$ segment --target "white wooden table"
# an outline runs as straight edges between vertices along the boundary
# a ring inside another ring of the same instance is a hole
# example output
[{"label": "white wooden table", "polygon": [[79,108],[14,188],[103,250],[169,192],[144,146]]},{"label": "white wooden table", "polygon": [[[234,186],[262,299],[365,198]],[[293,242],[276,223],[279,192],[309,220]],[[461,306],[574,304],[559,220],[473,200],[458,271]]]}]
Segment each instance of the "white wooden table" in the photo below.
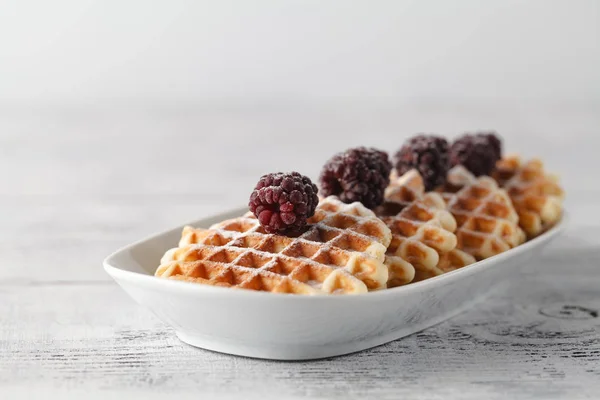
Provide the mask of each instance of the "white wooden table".
[{"label": "white wooden table", "polygon": [[[600,394],[600,243],[598,134],[600,107],[587,105],[467,105],[448,107],[435,103],[385,108],[295,106],[210,108],[185,104],[144,108],[0,106],[0,398],[108,398],[148,399],[170,394],[175,398],[274,398],[504,399],[524,398],[559,399],[599,398]],[[504,135],[508,149],[545,158],[549,168],[562,173],[571,219],[567,233],[515,279],[511,287],[452,320],[410,337],[361,353],[324,361],[285,363],[247,359],[195,349],[179,342],[169,328],[126,296],[102,270],[101,259],[116,248],[147,235],[208,214],[244,203],[259,175],[276,170],[297,170],[315,178],[323,162],[334,152],[363,143],[394,151],[406,136],[422,130],[450,134],[469,129],[494,127]]]}]

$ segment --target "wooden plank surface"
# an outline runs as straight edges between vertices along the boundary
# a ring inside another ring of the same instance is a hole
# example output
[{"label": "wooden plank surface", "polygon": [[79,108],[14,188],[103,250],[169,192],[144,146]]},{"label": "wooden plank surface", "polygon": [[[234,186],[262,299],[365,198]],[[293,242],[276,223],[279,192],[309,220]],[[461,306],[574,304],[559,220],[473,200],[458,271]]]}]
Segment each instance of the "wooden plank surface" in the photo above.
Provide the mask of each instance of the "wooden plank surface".
[{"label": "wooden plank surface", "polygon": [[[600,387],[600,272],[600,220],[596,210],[599,202],[597,146],[600,142],[594,132],[600,124],[599,109],[589,106],[484,106],[446,107],[431,105],[383,109],[311,108],[245,108],[209,109],[197,106],[129,109],[67,108],[31,108],[0,106],[0,252],[0,393],[16,398],[116,397],[148,399],[172,393],[180,398],[355,398],[476,399],[527,398],[556,399],[596,398]],[[455,132],[495,126],[506,138],[506,146],[512,150],[543,157],[552,169],[561,173],[569,196],[570,225],[566,234],[509,286],[472,310],[422,333],[361,353],[324,361],[287,363],[252,360],[203,351],[181,344],[168,327],[128,298],[101,269],[101,259],[116,248],[159,230],[244,203],[252,185],[263,172],[295,169],[315,177],[324,161],[334,152],[362,143],[394,151],[405,137],[417,131]]]}]

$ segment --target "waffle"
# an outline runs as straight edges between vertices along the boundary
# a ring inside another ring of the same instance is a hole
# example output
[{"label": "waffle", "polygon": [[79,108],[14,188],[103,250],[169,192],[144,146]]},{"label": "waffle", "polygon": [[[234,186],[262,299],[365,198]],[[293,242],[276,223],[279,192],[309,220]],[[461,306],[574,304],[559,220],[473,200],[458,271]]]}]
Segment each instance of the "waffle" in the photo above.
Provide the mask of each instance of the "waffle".
[{"label": "waffle", "polygon": [[390,175],[390,183],[386,189],[384,195],[385,202],[383,206],[392,207],[387,203],[392,203],[402,208],[406,207],[412,202],[422,197],[426,191],[422,177],[416,169],[412,169],[399,177],[394,169]]},{"label": "waffle", "polygon": [[326,198],[320,203],[305,232],[295,238],[265,233],[256,218],[250,214],[216,224],[208,229],[184,228],[179,247],[168,251],[163,257],[155,275],[175,279],[212,285],[282,293],[304,294],[331,293],[340,294],[359,293],[385,288],[388,277],[387,267],[384,263],[386,249],[391,239],[391,232],[374,214],[359,203],[345,204],[334,198]]},{"label": "waffle", "polygon": [[544,170],[543,163],[536,158],[523,164],[519,156],[508,156],[499,161],[494,176],[501,186],[506,189],[512,201],[519,216],[519,223],[529,238],[535,237],[557,223],[562,214],[562,203],[564,196],[564,190],[559,186],[557,177],[547,174]]},{"label": "waffle", "polygon": [[455,167],[449,173],[448,180],[451,187],[463,187],[454,193],[446,192],[442,195],[447,202],[447,208],[455,218],[458,226],[456,233],[458,240],[458,247],[478,259],[484,259],[508,250],[524,242],[525,234],[518,225],[519,218],[506,191],[498,187],[497,183],[491,177],[483,176],[476,178],[462,167]]},{"label": "waffle", "polygon": [[[370,220],[374,218],[377,223],[371,228],[365,227],[359,232],[384,245],[384,258],[388,273],[387,287],[391,279],[407,283],[413,280],[415,273],[414,267],[408,262],[402,258],[388,252],[387,248],[394,239],[392,234],[388,228],[384,229],[387,234],[383,235],[381,225],[386,226],[372,211],[367,209],[361,203],[353,203],[349,205],[342,202],[334,196],[330,196],[320,202],[314,215],[308,222],[320,221],[329,216],[334,215],[341,210],[349,210],[356,209],[352,213],[358,211]],[[377,251],[376,257],[379,259],[383,256],[379,252],[380,246]],[[350,224],[350,229],[354,229]]]},{"label": "waffle", "polygon": [[445,185],[437,191],[442,192],[442,195],[446,201],[450,200],[453,197],[452,194],[457,192],[461,189],[477,180],[476,177],[468,170],[462,165],[457,165],[452,168],[448,171]]},{"label": "waffle", "polygon": [[[389,257],[398,257],[413,266],[415,272],[412,278],[416,281],[439,275],[475,262],[473,257],[457,249],[457,238],[454,234],[456,227],[456,221],[446,209],[446,204],[439,193],[425,193],[423,181],[419,173],[414,169],[399,177],[392,175],[390,185],[386,191],[386,203],[376,210],[382,219],[392,231],[392,240],[387,253]],[[388,287],[398,286],[410,282],[409,277],[402,271],[396,271],[390,267]]]}]

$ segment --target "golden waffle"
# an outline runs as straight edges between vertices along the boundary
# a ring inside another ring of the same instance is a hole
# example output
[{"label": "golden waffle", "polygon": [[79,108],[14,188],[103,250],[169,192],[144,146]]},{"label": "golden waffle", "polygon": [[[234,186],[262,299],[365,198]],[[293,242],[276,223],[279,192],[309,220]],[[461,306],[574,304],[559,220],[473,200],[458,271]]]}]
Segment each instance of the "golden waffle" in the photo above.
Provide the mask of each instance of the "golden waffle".
[{"label": "golden waffle", "polygon": [[[399,177],[392,175],[390,185],[386,191],[386,201],[383,206],[377,209],[382,219],[392,231],[392,240],[387,253],[389,257],[398,257],[412,265],[415,271],[414,277],[406,274],[406,269],[396,270],[390,268],[390,276],[388,282],[388,287],[398,286],[410,282],[412,277],[416,281],[439,275],[475,262],[473,257],[457,249],[457,239],[453,232],[456,228],[456,221],[446,209],[446,204],[439,193],[424,193],[425,188],[420,174],[414,169]],[[394,207],[398,207],[400,211],[394,214]]]},{"label": "golden waffle", "polygon": [[367,236],[376,243],[383,243],[383,253],[381,253],[382,247],[378,246],[375,248],[376,252],[371,252],[379,259],[384,259],[388,274],[387,283],[389,288],[390,277],[396,281],[401,281],[407,283],[413,280],[415,272],[414,268],[411,264],[400,257],[389,253],[388,247],[393,240],[393,236],[388,228],[382,229],[386,225],[376,214],[359,203],[346,204],[342,202],[334,195],[320,201],[314,216],[308,222],[322,221],[335,215],[341,211],[345,211],[347,213],[360,215],[369,221],[369,225],[360,225],[348,224],[349,229],[355,230],[360,227],[359,233]]},{"label": "golden waffle", "polygon": [[[395,216],[383,216],[382,218],[390,228],[392,232],[392,241],[388,249],[388,254],[397,256],[413,265],[415,272],[414,280],[418,281],[460,268],[475,262],[473,258],[457,249],[457,238],[453,232],[456,228],[456,223],[452,215],[445,210],[445,203],[440,195],[436,193],[427,193],[411,203]],[[392,287],[407,283],[404,276],[391,269],[388,287]]]},{"label": "golden waffle", "polygon": [[386,287],[388,274],[384,259],[387,245],[391,239],[391,232],[374,214],[359,203],[345,204],[334,198],[327,198],[320,203],[305,232],[295,238],[265,233],[258,221],[252,214],[218,223],[207,229],[184,228],[179,248],[167,251],[155,275],[205,284],[284,293],[304,294],[325,293],[361,293]]},{"label": "golden waffle", "polygon": [[445,273],[453,271],[472,264],[476,262],[476,259],[470,254],[458,248],[440,254],[440,259],[436,268],[431,270],[432,271],[419,270],[415,277],[415,281],[419,281],[422,280]]},{"label": "golden waffle", "polygon": [[[458,240],[458,248],[472,255],[477,259],[484,259],[503,252],[524,242],[525,234],[518,225],[519,218],[506,191],[499,188],[496,182],[491,177],[483,176],[476,178],[472,176],[468,179],[468,175],[461,169],[453,170],[449,174],[459,174],[461,179],[466,179],[461,183],[465,186],[455,193],[444,193],[444,197],[447,201],[447,208],[455,218],[458,226],[456,233]],[[448,181],[454,181],[450,176]]]},{"label": "golden waffle", "polygon": [[[421,198],[425,192],[424,182],[420,174],[416,169],[412,169],[399,177],[394,169],[390,175],[390,183],[384,193],[384,207],[377,210],[385,213],[392,207],[399,207],[398,212],[405,207],[417,199]],[[398,213],[396,212],[390,212],[390,215]],[[386,206],[388,209],[384,210]]]},{"label": "golden waffle", "polygon": [[468,185],[473,183],[476,179],[474,175],[462,165],[457,165],[450,169],[447,174],[447,179],[445,185],[437,190],[442,193],[442,195],[446,201],[450,200],[452,198],[452,194],[457,192],[461,189]]},{"label": "golden waffle", "polygon": [[501,186],[506,189],[519,216],[519,224],[530,238],[537,236],[558,222],[562,214],[562,202],[564,198],[564,192],[558,183],[557,177],[547,174],[544,170],[543,163],[538,159],[533,159],[523,164],[518,156],[508,156],[499,161],[494,176]]}]

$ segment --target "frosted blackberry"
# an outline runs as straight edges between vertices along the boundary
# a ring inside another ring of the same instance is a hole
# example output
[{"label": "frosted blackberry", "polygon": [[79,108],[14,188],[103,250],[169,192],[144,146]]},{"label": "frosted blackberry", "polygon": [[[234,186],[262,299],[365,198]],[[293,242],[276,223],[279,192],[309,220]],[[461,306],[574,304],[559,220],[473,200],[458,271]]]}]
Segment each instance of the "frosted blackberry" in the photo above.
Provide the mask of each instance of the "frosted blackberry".
[{"label": "frosted blackberry", "polygon": [[449,160],[448,155],[449,145],[446,139],[442,137],[431,135],[420,134],[407,140],[394,157],[396,171],[400,176],[412,169],[417,169],[423,179],[427,191],[431,190],[444,184],[446,179],[446,175],[449,168]]},{"label": "frosted blackberry", "polygon": [[249,209],[257,218],[267,233],[281,234],[299,232],[307,223],[307,219],[313,216],[319,200],[317,195],[318,189],[309,178],[296,172],[289,173],[273,173],[262,176],[251,194],[249,202]]},{"label": "frosted blackberry", "polygon": [[451,166],[462,165],[476,176],[489,175],[494,170],[496,163],[502,156],[502,145],[501,141],[497,135],[493,133],[479,133],[475,134],[466,134],[455,140],[450,149],[450,162]]},{"label": "frosted blackberry", "polygon": [[389,183],[389,175],[392,167],[387,153],[373,148],[357,147],[335,155],[324,165],[320,175],[320,188],[324,196],[335,195],[345,203],[360,202],[366,207],[372,209],[383,203],[385,189]]}]

